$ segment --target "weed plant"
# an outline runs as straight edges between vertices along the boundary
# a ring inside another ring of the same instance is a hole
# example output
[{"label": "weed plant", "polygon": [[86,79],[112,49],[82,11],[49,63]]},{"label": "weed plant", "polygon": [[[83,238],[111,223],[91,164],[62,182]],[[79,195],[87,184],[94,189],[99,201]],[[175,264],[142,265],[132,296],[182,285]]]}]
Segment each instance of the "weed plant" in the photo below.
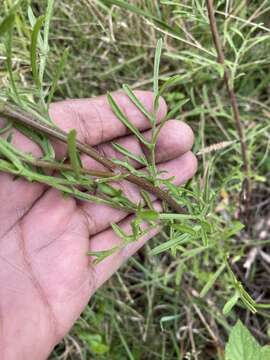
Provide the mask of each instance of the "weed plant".
[{"label": "weed plant", "polygon": [[[122,246],[137,239],[156,225],[163,227],[160,234],[124,266],[90,303],[72,331],[55,350],[50,359],[225,359],[224,347],[233,324],[240,318],[261,343],[268,343],[269,259],[267,254],[269,239],[269,116],[269,60],[270,36],[269,23],[270,5],[268,1],[248,3],[244,1],[188,1],[104,0],[71,2],[4,0],[0,7],[0,102],[0,114],[6,121],[0,131],[0,170],[33,182],[40,182],[81,200],[102,203],[135,214],[131,234],[127,234],[116,224],[111,225],[122,241]],[[113,144],[115,150],[124,155],[124,160],[106,159],[93,148],[77,141],[75,130],[65,133],[53,125],[48,112],[51,102],[65,97],[85,97],[108,91],[108,100],[116,116],[145,147],[149,156],[137,157],[119,144]],[[200,166],[197,176],[183,187],[174,186],[171,179],[162,180],[155,165],[155,147],[159,131],[166,121],[172,117],[189,123],[197,134],[194,150],[198,155]],[[149,121],[152,128],[152,140],[146,140],[125,115],[110,91],[118,88],[122,89]],[[18,129],[38,144],[44,154],[38,159],[17,149],[12,142],[12,128]],[[135,204],[110,182],[125,179],[139,186],[142,200]],[[135,96],[134,89],[151,87],[155,96],[153,113],[149,113]],[[92,156],[106,167],[104,173],[83,169],[80,159],[82,152]],[[56,159],[50,138],[56,138],[67,143],[68,161]],[[167,100],[171,111],[159,126],[155,115],[161,95]],[[155,194],[162,201],[162,210],[159,214],[152,207],[151,194]],[[116,248],[103,252],[89,254],[98,262],[111,255]],[[131,158],[147,168],[146,172],[137,171],[130,163]],[[48,175],[47,169],[58,171],[55,176]],[[143,220],[149,224],[145,231],[141,226]],[[210,12],[215,10],[213,23]]]}]

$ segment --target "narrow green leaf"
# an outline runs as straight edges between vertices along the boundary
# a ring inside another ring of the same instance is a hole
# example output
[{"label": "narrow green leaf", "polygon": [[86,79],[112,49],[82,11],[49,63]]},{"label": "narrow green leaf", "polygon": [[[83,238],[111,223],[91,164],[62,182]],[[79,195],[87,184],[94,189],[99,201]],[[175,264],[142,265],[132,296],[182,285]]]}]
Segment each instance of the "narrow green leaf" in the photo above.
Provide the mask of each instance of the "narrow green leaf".
[{"label": "narrow green leaf", "polygon": [[115,101],[110,93],[107,94],[108,100],[108,101],[114,113],[121,122],[138,138],[145,146],[149,147],[151,144],[148,143],[143,136],[139,131],[129,120],[124,114],[120,108]]},{"label": "narrow green leaf", "polygon": [[80,176],[81,165],[79,160],[79,156],[77,151],[76,142],[76,130],[74,129],[68,133],[67,141],[68,149],[68,153],[72,167],[75,173],[77,178],[81,177]]},{"label": "narrow green leaf", "polygon": [[148,112],[148,111],[144,106],[139,100],[134,93],[130,87],[126,84],[124,84],[123,87],[124,90],[130,99],[136,106],[149,120],[152,124],[154,122],[154,118],[152,114]]},{"label": "narrow green leaf", "polygon": [[154,210],[153,205],[152,199],[151,198],[148,192],[144,191],[146,190],[141,190],[140,192],[141,196],[143,199],[146,205],[149,209]]},{"label": "narrow green leaf", "polygon": [[217,279],[225,268],[226,266],[226,264],[222,264],[217,270],[216,272],[209,277],[209,279],[203,288],[200,293],[200,297],[204,297],[213,286]]},{"label": "narrow green leaf", "polygon": [[133,153],[131,153],[128,149],[121,145],[117,143],[112,143],[112,146],[118,151],[124,155],[136,161],[142,165],[145,166],[147,166],[147,160],[142,156],[137,156]]},{"label": "narrow green leaf", "polygon": [[103,0],[103,3],[110,5],[115,5],[130,12],[141,16],[149,19],[159,26],[163,29],[168,31],[168,32],[176,37],[178,35],[179,37],[180,33],[176,29],[168,25],[166,22],[159,18],[155,16],[150,12],[130,4],[128,1],[118,0]]},{"label": "narrow green leaf", "polygon": [[118,246],[115,246],[110,249],[101,251],[92,252],[88,252],[87,255],[97,258],[94,260],[94,264],[98,264],[99,263],[109,256],[115,253],[119,248]]},{"label": "narrow green leaf", "polygon": [[160,61],[162,49],[163,42],[162,38],[160,38],[157,43],[155,54],[154,65],[154,70],[153,85],[153,89],[155,97],[159,96],[158,95],[159,85],[159,73]]},{"label": "narrow green leaf", "polygon": [[0,27],[0,37],[4,35],[7,31],[11,30],[13,26],[15,18],[15,14],[13,13],[11,13],[1,22]]},{"label": "narrow green leaf", "polygon": [[70,49],[66,48],[63,53],[61,57],[60,61],[57,67],[56,72],[53,78],[48,97],[47,103],[49,107],[49,105],[51,102],[53,98],[57,85],[62,73],[67,61],[69,50]]},{"label": "narrow green leaf", "polygon": [[12,95],[19,104],[23,103],[22,102],[19,93],[17,89],[16,83],[14,77],[14,73],[12,65],[12,29],[10,29],[7,34],[6,43],[5,41],[6,57],[6,64],[9,76],[11,87],[11,91]]},{"label": "narrow green leaf", "polygon": [[47,6],[45,16],[44,26],[43,41],[42,53],[41,53],[40,58],[39,75],[40,81],[42,84],[45,69],[46,65],[47,58],[49,51],[49,32],[51,19],[53,14],[54,0],[47,0]]},{"label": "narrow green leaf", "polygon": [[238,292],[236,291],[234,295],[227,301],[223,308],[223,310],[222,310],[224,315],[228,315],[232,309],[236,304],[239,298],[240,297]]},{"label": "narrow green leaf", "polygon": [[38,38],[41,28],[43,25],[45,18],[45,16],[40,16],[36,21],[32,31],[31,38],[30,54],[31,60],[31,67],[34,81],[39,90],[41,86],[41,82],[38,73],[38,69],[37,58],[38,48],[37,44],[38,42]]},{"label": "narrow green leaf", "polygon": [[[12,124],[13,125],[11,121],[7,121],[7,123],[1,128],[0,126],[0,135],[5,133],[12,128]],[[1,103],[0,106],[1,107]],[[0,110],[1,112],[1,109]]]},{"label": "narrow green leaf", "polygon": [[118,197],[122,195],[122,191],[120,189],[116,189],[110,185],[108,184],[102,183],[98,183],[98,190],[107,195],[113,197]]},{"label": "narrow green leaf", "polygon": [[117,224],[113,223],[112,222],[111,226],[116,235],[121,239],[124,239],[122,240],[127,241],[129,237]]},{"label": "narrow green leaf", "polygon": [[[37,19],[30,5],[28,8],[28,18],[32,29],[33,29]],[[39,32],[38,39],[38,46],[41,51],[42,54],[43,51],[43,40],[40,33]]]},{"label": "narrow green leaf", "polygon": [[193,230],[195,229],[191,227],[186,225],[180,224],[173,224],[172,223],[171,228],[179,231],[183,233],[187,233],[193,236],[196,236],[197,235],[197,231]]},{"label": "narrow green leaf", "polygon": [[138,212],[137,215],[140,219],[144,220],[151,221],[157,220],[159,216],[158,212],[157,212],[153,210],[142,210]]},{"label": "narrow green leaf", "polygon": [[190,237],[188,234],[183,234],[175,238],[165,242],[157,246],[153,249],[150,251],[150,255],[157,255],[163,252],[168,250],[177,245],[182,244],[188,241],[189,241]]}]

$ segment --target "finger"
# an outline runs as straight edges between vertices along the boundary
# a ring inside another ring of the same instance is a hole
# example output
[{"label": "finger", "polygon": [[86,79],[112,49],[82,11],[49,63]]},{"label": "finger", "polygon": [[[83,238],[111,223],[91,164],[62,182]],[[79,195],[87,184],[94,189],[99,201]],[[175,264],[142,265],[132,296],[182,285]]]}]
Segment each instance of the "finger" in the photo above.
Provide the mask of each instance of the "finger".
[{"label": "finger", "polygon": [[[105,259],[94,267],[95,281],[95,290],[100,287],[103,283],[111,277],[114,273],[124,262],[141,248],[145,243],[159,232],[160,228],[158,226],[152,229],[145,235],[138,240],[131,243],[116,252]],[[114,247],[121,245],[122,241],[115,233],[112,229],[108,229],[96,235],[91,238],[90,247],[90,252],[95,252],[107,250],[111,249]],[[130,224],[134,217],[135,216],[130,216],[118,224],[127,234],[132,233]],[[142,230],[150,229],[150,225],[146,223],[142,223],[141,226]],[[158,212],[161,208],[157,201],[154,205]]]},{"label": "finger", "polygon": [[[155,154],[156,152],[156,162],[158,163],[170,160],[179,156],[190,150],[192,148],[194,137],[192,130],[186,123],[176,120],[169,120],[164,125],[160,131],[156,145]],[[130,152],[137,157],[144,156],[145,150],[140,142],[135,136],[130,135],[117,138],[113,142],[122,145]],[[125,160],[125,155],[122,154],[113,147],[111,142],[101,144],[97,147],[99,152],[106,156],[108,158],[113,158],[121,160]],[[104,167],[96,161],[87,156],[81,156],[83,166],[89,169],[104,170]],[[129,163],[136,168],[140,168],[142,165],[135,160],[129,159]],[[142,133],[146,139],[150,140],[152,135],[152,130],[148,130]]]},{"label": "finger", "polygon": [[[14,179],[14,176],[0,172],[0,203],[6,205],[0,207],[0,221],[1,225],[0,230],[0,237],[7,233],[17,221],[20,218],[27,212],[37,198],[42,195],[45,187],[41,184],[28,182],[20,178]],[[12,129],[12,144],[18,149],[27,153],[31,153],[37,157],[41,156],[42,152],[39,146],[15,129]],[[6,139],[11,133],[8,132],[1,136]],[[4,121],[0,119],[0,126],[4,126]]]},{"label": "finger", "polygon": [[[78,139],[92,146],[102,143],[127,134],[129,131],[117,118],[114,114],[107,100],[106,94],[95,98],[73,100],[69,100],[52,104],[50,108],[50,114],[54,122],[63,130],[68,131],[71,129],[76,129]],[[112,94],[119,106],[132,123],[140,130],[145,130],[150,128],[150,122],[132,102],[125,93],[119,91]],[[154,96],[152,92],[144,91],[135,91],[135,94],[149,112],[153,111]],[[157,112],[158,123],[163,119],[167,112],[167,107],[163,98],[161,98],[159,108]],[[61,157],[65,154],[66,148],[61,142],[55,142],[56,154]]]},{"label": "finger", "polygon": [[[83,202],[80,208],[87,220],[90,234],[96,234],[109,227],[111,223],[116,223],[123,219],[127,216],[127,213],[120,210],[113,209],[105,205]],[[197,160],[192,152],[188,152],[177,158],[161,164],[158,166],[158,170],[164,171],[161,175],[162,178],[168,178],[174,176],[173,184],[179,185],[184,183],[194,175],[197,169]],[[120,187],[129,198],[136,203],[140,198],[140,193],[138,187],[126,181],[121,181]],[[154,196],[151,197],[154,201]]]},{"label": "finger", "polygon": [[[56,103],[51,105],[50,114],[55,121],[62,129],[67,131],[72,128],[77,129],[79,139],[92,145],[101,141],[110,139],[126,133],[126,129],[116,118],[112,112],[105,96],[101,96],[93,99],[73,100]],[[42,185],[29,183],[22,179],[19,179],[14,182],[12,176],[5,174],[0,174],[1,187],[0,194],[0,202],[7,204],[5,209],[0,210],[0,219],[1,225],[0,236],[6,233],[31,207],[36,200],[42,195],[46,188]],[[117,92],[113,96],[133,123],[140,129],[145,129],[149,127],[149,123],[141,113],[129,100],[123,93]],[[15,129],[13,129],[12,143],[19,149],[27,153],[31,153],[36,157],[42,156],[42,152],[39,146],[28,138]],[[139,91],[135,93],[149,111],[152,111],[153,95],[151,92]],[[166,115],[167,108],[164,100],[161,98],[158,114],[158,122]],[[55,142],[57,156],[64,156],[66,148],[61,142]],[[0,118],[0,127],[4,121]]]}]

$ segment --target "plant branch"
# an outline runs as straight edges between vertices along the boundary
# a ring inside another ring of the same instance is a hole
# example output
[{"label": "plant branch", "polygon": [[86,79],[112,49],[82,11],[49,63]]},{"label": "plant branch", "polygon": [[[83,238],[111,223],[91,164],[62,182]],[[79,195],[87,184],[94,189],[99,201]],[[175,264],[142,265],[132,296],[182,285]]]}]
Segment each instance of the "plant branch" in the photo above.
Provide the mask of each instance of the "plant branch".
[{"label": "plant branch", "polygon": [[243,162],[243,168],[246,180],[246,204],[250,203],[249,202],[250,196],[250,191],[249,170],[250,172],[247,151],[247,146],[244,137],[244,133],[243,128],[241,122],[240,114],[237,99],[234,90],[233,86],[230,82],[230,75],[228,69],[225,64],[225,57],[220,38],[215,17],[214,11],[213,0],[207,0],[207,6],[208,14],[210,25],[213,41],[216,49],[218,58],[218,62],[223,65],[224,69],[224,80],[233,110],[234,118],[240,142]]},{"label": "plant branch", "polygon": [[[45,169],[59,171],[72,171],[73,167],[69,164],[63,164],[55,162],[45,161],[47,160],[37,159],[34,158],[30,160],[24,159],[23,162],[26,162],[34,166],[39,167]],[[102,178],[110,178],[115,176],[115,173],[107,171],[103,171],[89,170],[85,168],[81,167],[83,168],[80,168],[80,172],[83,174],[89,175],[93,177]]]},{"label": "plant branch", "polygon": [[[121,174],[125,175],[125,179],[145,190],[155,195],[159,200],[164,201],[175,211],[178,213],[183,213],[184,209],[165,191],[155,186],[148,180],[127,172],[126,170],[116,164],[111,160],[105,157],[92,147],[77,140],[76,143],[77,149],[94,159],[112,172],[114,176],[118,174],[121,175]],[[5,117],[15,122],[22,124],[42,133],[48,135],[65,143],[67,143],[67,133],[53,125],[42,123],[32,115],[27,113],[19,108],[7,102],[0,106],[0,113]]]}]

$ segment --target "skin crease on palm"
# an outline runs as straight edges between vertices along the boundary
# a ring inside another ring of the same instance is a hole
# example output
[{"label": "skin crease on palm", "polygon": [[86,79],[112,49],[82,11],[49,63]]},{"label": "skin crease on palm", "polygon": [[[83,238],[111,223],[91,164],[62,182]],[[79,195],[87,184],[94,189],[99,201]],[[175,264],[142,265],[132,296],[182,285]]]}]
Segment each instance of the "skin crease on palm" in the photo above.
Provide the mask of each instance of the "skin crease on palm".
[{"label": "skin crease on palm", "polygon": [[[147,236],[123,249],[95,266],[91,262],[87,252],[109,249],[120,241],[110,228],[110,222],[118,223],[128,231],[131,215],[102,205],[77,201],[71,198],[67,198],[57,191],[36,183],[29,183],[22,179],[15,179],[1,172],[0,177],[0,303],[0,353],[3,360],[46,359],[53,348],[70,329],[83,310],[92,294],[131,256],[148,240],[157,233],[158,229],[151,231]],[[122,157],[109,146],[111,139],[125,146],[139,156],[143,151],[138,142],[127,130],[114,115],[104,95],[93,99],[70,100],[52,104],[50,110],[51,117],[59,127],[67,131],[73,128],[77,129],[78,139],[94,146],[109,157]],[[174,176],[175,184],[183,184],[194,175],[197,165],[196,159],[190,150],[193,144],[193,133],[189,126],[178,120],[169,120],[161,130],[157,144],[156,155],[159,169],[167,171],[163,176],[168,177]],[[142,114],[123,93],[117,92],[112,95],[131,121],[143,132],[146,137],[150,137],[149,123]],[[39,147],[21,134],[14,132],[13,142],[17,147],[38,157],[42,155]],[[153,93],[144,91],[137,91],[136,95],[150,112],[153,104]],[[124,181],[119,185],[128,196],[135,201],[139,199],[138,189],[133,185]],[[83,155],[82,160],[85,168],[102,170],[103,167],[90,158]],[[65,156],[66,148],[64,144],[55,141],[54,146],[58,158]],[[168,107],[161,98],[158,114],[159,122],[165,115]],[[159,208],[157,200],[154,205]]]}]

